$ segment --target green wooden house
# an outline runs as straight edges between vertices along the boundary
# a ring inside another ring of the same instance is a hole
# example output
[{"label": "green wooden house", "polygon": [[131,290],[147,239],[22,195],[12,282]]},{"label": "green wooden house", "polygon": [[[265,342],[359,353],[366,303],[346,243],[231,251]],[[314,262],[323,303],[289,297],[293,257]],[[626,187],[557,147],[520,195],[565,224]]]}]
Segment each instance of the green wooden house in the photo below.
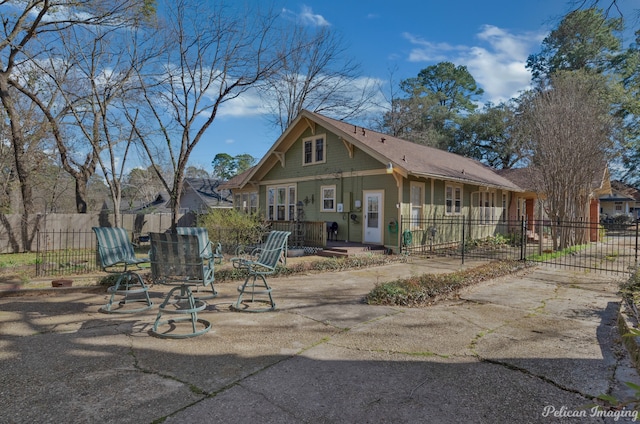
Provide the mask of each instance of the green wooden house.
[{"label": "green wooden house", "polygon": [[[234,192],[234,207],[257,212],[275,224],[300,222],[325,224],[337,222],[337,233],[331,234],[336,240],[383,246],[397,252],[401,241],[399,223],[411,218],[413,227],[420,226],[423,219],[462,216],[486,223],[490,227],[491,222],[506,219],[510,204],[517,201],[517,193],[523,192],[517,185],[475,160],[437,149],[417,144],[319,114],[304,110],[299,115],[274,144],[256,166],[231,180],[225,186]],[[304,240],[308,244],[327,244],[323,241]],[[494,231],[494,227],[487,229],[487,235]],[[307,239],[312,231],[305,230]]]}]

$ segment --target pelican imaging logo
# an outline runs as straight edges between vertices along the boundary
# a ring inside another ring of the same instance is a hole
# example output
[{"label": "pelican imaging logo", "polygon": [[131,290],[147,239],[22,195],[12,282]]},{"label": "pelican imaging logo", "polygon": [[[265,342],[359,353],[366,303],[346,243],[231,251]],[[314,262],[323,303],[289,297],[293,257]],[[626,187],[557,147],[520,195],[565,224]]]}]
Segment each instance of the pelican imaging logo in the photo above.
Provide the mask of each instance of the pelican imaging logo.
[{"label": "pelican imaging logo", "polygon": [[596,406],[589,409],[571,409],[565,406],[558,408],[552,405],[548,405],[544,407],[542,414],[543,417],[559,418],[585,418],[589,417],[610,418],[617,422],[619,419],[624,418],[626,422],[630,418],[632,422],[636,422],[638,417],[638,410],[632,410],[623,409],[617,410],[606,410]]}]

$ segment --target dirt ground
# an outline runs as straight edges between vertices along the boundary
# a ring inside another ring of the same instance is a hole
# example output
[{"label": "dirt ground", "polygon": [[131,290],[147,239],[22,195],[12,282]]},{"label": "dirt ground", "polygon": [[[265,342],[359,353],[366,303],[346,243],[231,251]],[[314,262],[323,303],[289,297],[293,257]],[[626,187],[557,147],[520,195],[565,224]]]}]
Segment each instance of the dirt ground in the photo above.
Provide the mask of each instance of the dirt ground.
[{"label": "dirt ground", "polygon": [[[72,279],[74,286],[84,286],[97,285],[100,279],[109,274],[100,271],[91,273],[71,275],[38,277],[35,277],[35,265],[25,265],[0,269],[0,291],[28,289],[32,289],[51,288],[51,281],[61,279]],[[306,255],[301,257],[293,257],[287,258],[287,264],[293,264],[304,262],[311,262],[327,259],[316,255]],[[221,269],[232,268],[230,257],[225,259],[221,265],[216,265],[216,269]]]}]

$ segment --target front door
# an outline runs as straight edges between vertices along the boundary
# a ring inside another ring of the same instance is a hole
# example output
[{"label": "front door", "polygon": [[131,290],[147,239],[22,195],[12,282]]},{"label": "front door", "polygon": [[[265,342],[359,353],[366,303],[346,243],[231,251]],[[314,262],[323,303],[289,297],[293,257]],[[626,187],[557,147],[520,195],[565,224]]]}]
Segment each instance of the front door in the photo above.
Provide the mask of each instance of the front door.
[{"label": "front door", "polygon": [[364,232],[363,243],[382,244],[383,240],[382,223],[383,197],[382,192],[376,191],[364,192]]}]

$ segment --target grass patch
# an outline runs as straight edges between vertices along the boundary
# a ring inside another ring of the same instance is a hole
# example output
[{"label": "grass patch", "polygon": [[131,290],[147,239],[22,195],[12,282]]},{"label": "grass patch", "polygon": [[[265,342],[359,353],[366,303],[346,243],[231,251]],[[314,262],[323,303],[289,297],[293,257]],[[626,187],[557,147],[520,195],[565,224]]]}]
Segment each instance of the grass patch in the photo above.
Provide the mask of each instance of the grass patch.
[{"label": "grass patch", "polygon": [[36,265],[36,253],[13,253],[11,254],[0,254],[0,269],[16,267],[30,265]]},{"label": "grass patch", "polygon": [[568,255],[585,249],[590,245],[586,244],[582,244],[569,247],[554,252],[552,251],[546,251],[541,254],[532,255],[526,258],[528,261],[532,261],[539,262],[554,259]]},{"label": "grass patch", "polygon": [[425,306],[432,303],[438,298],[453,294],[462,288],[479,282],[511,274],[533,266],[531,263],[510,260],[493,262],[469,269],[452,273],[436,274],[425,274],[404,279],[377,284],[374,288],[365,298],[366,303],[374,305],[387,305],[408,306],[412,307]]}]

